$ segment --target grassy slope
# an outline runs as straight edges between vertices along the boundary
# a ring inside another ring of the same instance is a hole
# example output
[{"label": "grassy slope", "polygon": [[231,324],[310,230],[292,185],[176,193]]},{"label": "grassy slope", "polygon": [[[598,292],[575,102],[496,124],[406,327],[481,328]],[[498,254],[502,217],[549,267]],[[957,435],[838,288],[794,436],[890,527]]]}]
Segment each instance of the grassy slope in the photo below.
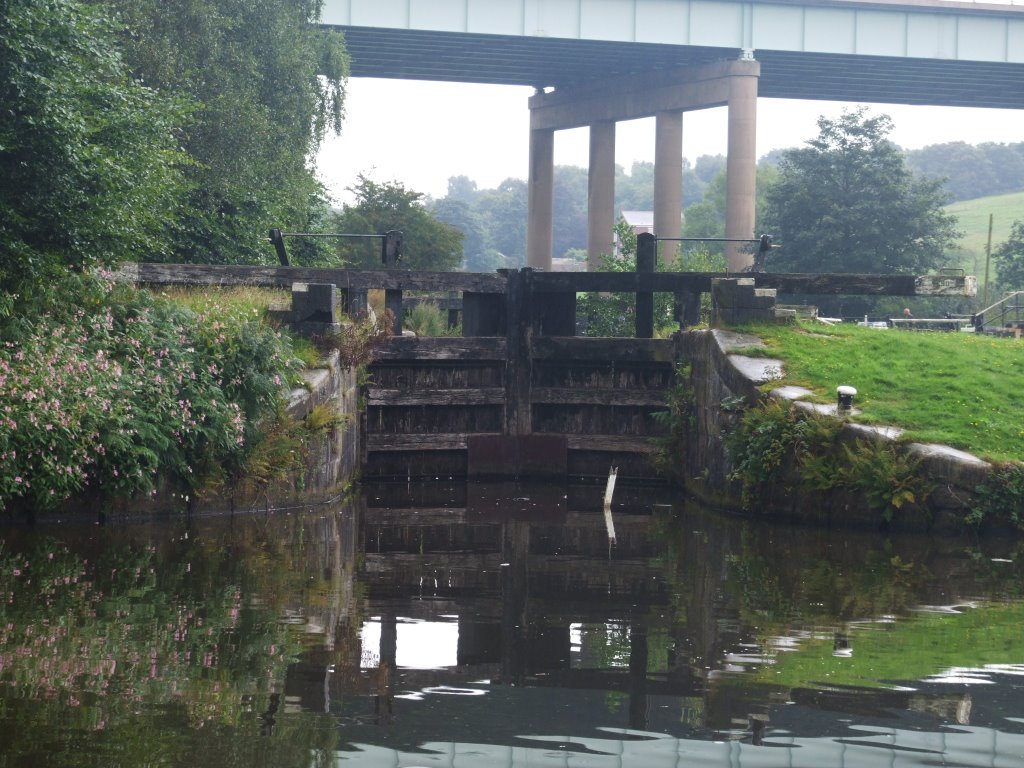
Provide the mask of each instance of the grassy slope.
[{"label": "grassy slope", "polygon": [[857,421],[903,426],[910,440],[948,444],[992,460],[1024,460],[1024,342],[962,333],[938,333],[867,329],[853,326],[831,327],[815,325],[760,327],[751,330],[765,340],[771,355],[784,361],[785,383],[804,386],[814,391],[821,402],[834,402],[836,385],[851,385],[858,389],[856,405],[862,412]]},{"label": "grassy slope", "polygon": [[994,248],[1007,239],[1014,220],[1024,219],[1024,191],[959,202],[946,206],[946,210],[959,218],[960,228],[965,234],[961,242],[963,251],[961,264],[969,274],[976,275],[983,280],[985,264],[985,251],[988,234],[989,216],[993,217],[992,247]]}]

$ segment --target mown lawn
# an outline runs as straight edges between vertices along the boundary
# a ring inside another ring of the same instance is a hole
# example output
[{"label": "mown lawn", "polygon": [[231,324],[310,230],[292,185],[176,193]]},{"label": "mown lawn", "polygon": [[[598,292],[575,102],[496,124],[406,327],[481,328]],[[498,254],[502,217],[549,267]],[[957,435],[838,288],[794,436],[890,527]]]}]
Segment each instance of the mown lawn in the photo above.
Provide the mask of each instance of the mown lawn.
[{"label": "mown lawn", "polygon": [[765,340],[771,356],[783,360],[785,380],[771,384],[772,388],[782,383],[808,387],[820,402],[834,402],[836,386],[849,384],[858,390],[855,406],[862,412],[853,419],[867,423],[890,424],[906,429],[906,439],[951,445],[990,460],[1024,460],[1024,341],[962,333],[918,332],[804,324],[795,326],[762,326],[746,329]]}]

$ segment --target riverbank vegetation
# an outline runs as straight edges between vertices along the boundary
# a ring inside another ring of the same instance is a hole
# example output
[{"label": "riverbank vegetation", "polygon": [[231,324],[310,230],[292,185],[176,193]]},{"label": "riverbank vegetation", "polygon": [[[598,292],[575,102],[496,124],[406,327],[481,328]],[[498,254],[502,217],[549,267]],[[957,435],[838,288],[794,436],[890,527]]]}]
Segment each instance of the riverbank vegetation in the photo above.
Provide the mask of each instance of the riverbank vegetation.
[{"label": "riverbank vegetation", "polygon": [[[326,218],[326,196],[309,161],[328,132],[340,130],[348,62],[341,34],[318,25],[321,0],[267,0],[256,7],[224,0],[148,2],[113,0],[13,0],[5,5],[0,39],[0,295],[0,510],[44,511],[80,495],[108,501],[153,493],[159,489],[191,499],[198,489],[239,477],[253,451],[278,425],[283,393],[301,366],[288,337],[264,322],[260,308],[209,296],[190,304],[114,283],[108,271],[125,261],[266,262],[276,257],[264,238],[269,228],[308,230]],[[294,261],[314,263],[326,254],[316,243],[294,249]]]},{"label": "riverbank vegetation", "polygon": [[209,301],[197,310],[122,284],[82,276],[74,304],[54,303],[47,311],[4,325],[0,355],[0,448],[0,508],[34,513],[54,507],[82,493],[105,501],[155,493],[159,487],[186,497],[204,486],[237,476],[248,453],[273,426],[281,391],[304,365],[291,354],[290,339],[264,322],[262,316],[235,303]]}]

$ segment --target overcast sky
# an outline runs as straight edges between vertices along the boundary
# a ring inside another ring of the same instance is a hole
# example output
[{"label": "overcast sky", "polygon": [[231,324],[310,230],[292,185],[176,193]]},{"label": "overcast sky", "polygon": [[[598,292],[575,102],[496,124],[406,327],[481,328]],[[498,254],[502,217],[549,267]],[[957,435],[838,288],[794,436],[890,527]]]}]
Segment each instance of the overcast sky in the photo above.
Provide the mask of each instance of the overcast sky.
[{"label": "overcast sky", "polygon": [[[378,182],[399,181],[408,188],[437,198],[446,195],[448,177],[463,175],[475,180],[480,189],[493,188],[508,177],[527,179],[529,110],[526,102],[533,90],[521,87],[353,78],[349,82],[345,121],[341,136],[328,138],[317,159],[318,172],[337,203],[351,200],[346,190],[361,172]],[[869,105],[873,113],[888,113],[895,123],[891,139],[907,150],[950,141],[1010,143],[1024,141],[1024,110],[961,109],[894,105]],[[820,116],[834,117],[854,105],[833,102],[762,99],[758,100],[757,149],[758,157],[774,149],[799,146],[817,134],[816,120]],[[683,154],[692,162],[700,155],[726,154],[726,109],[720,108],[686,113],[684,120]],[[650,119],[617,124],[616,162],[628,170],[635,160],[654,161],[654,120]],[[588,166],[588,132],[586,128],[555,133],[555,164]]]}]

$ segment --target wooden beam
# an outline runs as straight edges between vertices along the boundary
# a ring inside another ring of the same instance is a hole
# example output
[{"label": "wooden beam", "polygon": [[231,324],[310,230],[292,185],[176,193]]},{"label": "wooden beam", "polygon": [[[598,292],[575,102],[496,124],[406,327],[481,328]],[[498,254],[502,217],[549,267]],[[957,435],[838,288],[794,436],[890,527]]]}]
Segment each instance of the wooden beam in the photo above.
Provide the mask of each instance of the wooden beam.
[{"label": "wooden beam", "polygon": [[476,337],[472,338],[452,337],[395,337],[374,351],[374,361],[428,360],[451,361],[506,361],[506,339],[502,337]]},{"label": "wooden beam", "polygon": [[124,265],[116,274],[122,279],[144,284],[175,285],[250,285],[272,287],[288,287],[294,282],[330,283],[346,290],[380,289],[432,291],[472,291],[480,293],[505,293],[506,278],[499,274],[397,270],[357,270],[284,266],[178,264],[157,264],[141,263]]},{"label": "wooden beam", "polygon": [[601,451],[623,453],[635,453],[652,454],[658,451],[660,438],[652,437],[622,436],[614,435],[567,435],[568,449],[578,451]]},{"label": "wooden beam", "polygon": [[533,359],[563,361],[567,363],[587,361],[658,363],[672,364],[674,360],[674,341],[667,339],[604,338],[570,337],[537,337],[532,340],[531,355]]},{"label": "wooden beam", "polygon": [[384,389],[371,387],[368,391],[367,402],[369,406],[427,406],[490,405],[504,405],[505,391],[503,387],[472,389],[425,389],[413,391],[396,389]]},{"label": "wooden beam", "polygon": [[645,406],[666,407],[667,393],[662,390],[653,390],[590,389],[577,387],[534,387],[532,393],[532,404],[558,405]]}]

